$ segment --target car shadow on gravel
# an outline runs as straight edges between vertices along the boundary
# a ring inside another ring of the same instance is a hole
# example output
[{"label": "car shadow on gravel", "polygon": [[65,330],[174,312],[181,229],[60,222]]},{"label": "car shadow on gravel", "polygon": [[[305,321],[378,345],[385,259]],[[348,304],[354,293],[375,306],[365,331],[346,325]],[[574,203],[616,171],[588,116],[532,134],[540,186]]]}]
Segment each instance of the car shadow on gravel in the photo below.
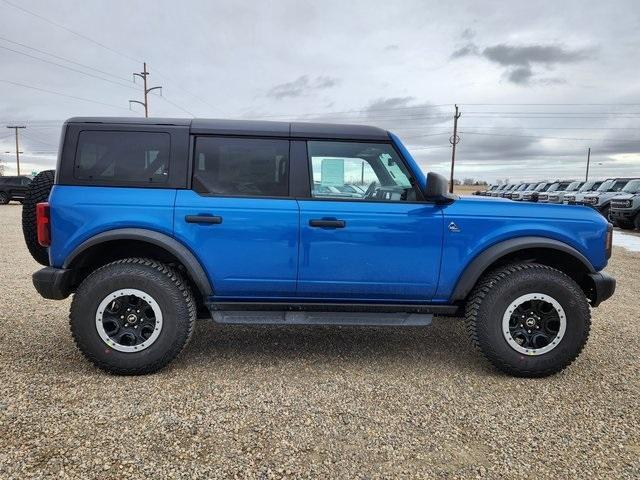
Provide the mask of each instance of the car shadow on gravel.
[{"label": "car shadow on gravel", "polygon": [[182,369],[194,363],[216,364],[216,368],[221,368],[221,363],[231,367],[239,360],[244,364],[260,364],[271,361],[307,360],[315,364],[332,363],[336,361],[358,364],[376,362],[381,364],[400,362],[406,367],[447,366],[459,371],[492,372],[471,345],[464,329],[463,320],[456,318],[435,318],[432,327],[350,327],[320,326],[316,327],[254,326],[221,326],[204,319],[198,321],[192,339],[173,368]]}]

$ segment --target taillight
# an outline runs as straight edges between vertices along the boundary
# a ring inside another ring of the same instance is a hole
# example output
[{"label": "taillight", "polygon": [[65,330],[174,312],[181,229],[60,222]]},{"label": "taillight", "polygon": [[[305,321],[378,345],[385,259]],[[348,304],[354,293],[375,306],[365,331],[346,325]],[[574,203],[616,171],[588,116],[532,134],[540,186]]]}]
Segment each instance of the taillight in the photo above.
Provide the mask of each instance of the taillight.
[{"label": "taillight", "polygon": [[607,231],[605,248],[606,252],[607,259],[611,257],[612,253],[613,233],[613,225],[609,223],[608,226]]},{"label": "taillight", "polygon": [[50,220],[49,215],[50,211],[48,202],[37,203],[36,208],[37,234],[38,242],[41,246],[46,247],[50,246],[51,242],[50,227]]}]

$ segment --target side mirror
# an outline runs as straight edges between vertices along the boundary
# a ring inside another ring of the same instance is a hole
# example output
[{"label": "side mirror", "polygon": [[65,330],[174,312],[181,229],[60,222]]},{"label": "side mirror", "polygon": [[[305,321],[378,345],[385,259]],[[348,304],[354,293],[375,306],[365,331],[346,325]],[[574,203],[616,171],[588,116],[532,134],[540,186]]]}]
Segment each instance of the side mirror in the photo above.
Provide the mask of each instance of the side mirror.
[{"label": "side mirror", "polygon": [[428,172],[425,193],[426,199],[439,204],[447,204],[453,202],[456,197],[448,192],[448,182],[446,178],[434,172]]}]

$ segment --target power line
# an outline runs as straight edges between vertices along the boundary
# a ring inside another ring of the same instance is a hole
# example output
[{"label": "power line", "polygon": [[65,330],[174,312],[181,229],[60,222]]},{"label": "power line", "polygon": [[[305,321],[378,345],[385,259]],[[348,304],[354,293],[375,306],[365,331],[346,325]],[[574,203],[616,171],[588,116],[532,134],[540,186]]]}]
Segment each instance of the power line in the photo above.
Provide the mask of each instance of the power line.
[{"label": "power line", "polygon": [[44,140],[39,139],[39,138],[34,136],[29,132],[30,133],[22,132],[25,137],[44,145],[55,147],[59,146],[58,145]]},{"label": "power line", "polygon": [[640,142],[640,138],[630,139],[603,139],[563,137],[553,137],[543,136],[527,135],[507,134],[503,134],[480,132],[462,131],[459,133],[470,135],[496,136],[503,137],[533,138],[542,139],[574,140],[579,141],[613,141]]},{"label": "power line", "polygon": [[53,25],[81,38],[99,46],[115,54],[137,63],[141,63],[141,61],[127,54],[118,51],[104,44],[85,35],[75,31],[67,27],[44,16],[29,10],[6,0],[0,0],[6,4],[28,14],[38,18],[41,20]]},{"label": "power line", "polygon": [[48,60],[23,52],[18,51],[5,46],[0,45],[0,48],[41,61],[42,62],[57,66],[68,70],[111,83],[128,88],[131,88],[135,90],[140,90],[134,86],[130,84],[126,84],[119,82],[83,71],[75,68],[64,65]]},{"label": "power line", "polygon": [[81,101],[97,104],[110,107],[115,108],[119,110],[126,110],[120,106],[115,105],[90,99],[79,97],[58,92],[17,82],[7,80],[3,79],[0,79],[0,82],[35,90],[47,93],[64,97],[76,100]]},{"label": "power line", "polygon": [[77,65],[87,69],[95,71],[112,77],[123,81],[128,82],[129,80],[123,77],[118,76],[106,71],[98,69],[82,63],[36,48],[28,45],[5,38],[0,36],[0,40],[37,52],[41,54],[50,56],[57,59],[65,61],[69,63]]},{"label": "power line", "polygon": [[174,106],[184,112],[192,116],[192,117],[196,117],[195,116],[193,113],[170,100],[165,96],[161,96],[162,99],[168,103]]}]

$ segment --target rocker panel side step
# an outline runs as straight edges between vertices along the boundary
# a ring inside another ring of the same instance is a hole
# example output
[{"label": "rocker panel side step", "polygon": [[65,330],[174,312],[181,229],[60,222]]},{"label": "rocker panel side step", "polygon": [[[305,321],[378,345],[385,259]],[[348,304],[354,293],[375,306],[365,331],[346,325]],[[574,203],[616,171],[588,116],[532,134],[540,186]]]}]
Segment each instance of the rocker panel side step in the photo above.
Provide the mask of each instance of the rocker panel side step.
[{"label": "rocker panel side step", "polygon": [[265,311],[249,310],[221,310],[211,312],[214,322],[222,324],[268,325],[329,325],[352,326],[428,326],[432,323],[433,314],[420,314],[400,312],[393,313],[375,312],[334,312],[294,311],[277,311],[269,310]]}]

